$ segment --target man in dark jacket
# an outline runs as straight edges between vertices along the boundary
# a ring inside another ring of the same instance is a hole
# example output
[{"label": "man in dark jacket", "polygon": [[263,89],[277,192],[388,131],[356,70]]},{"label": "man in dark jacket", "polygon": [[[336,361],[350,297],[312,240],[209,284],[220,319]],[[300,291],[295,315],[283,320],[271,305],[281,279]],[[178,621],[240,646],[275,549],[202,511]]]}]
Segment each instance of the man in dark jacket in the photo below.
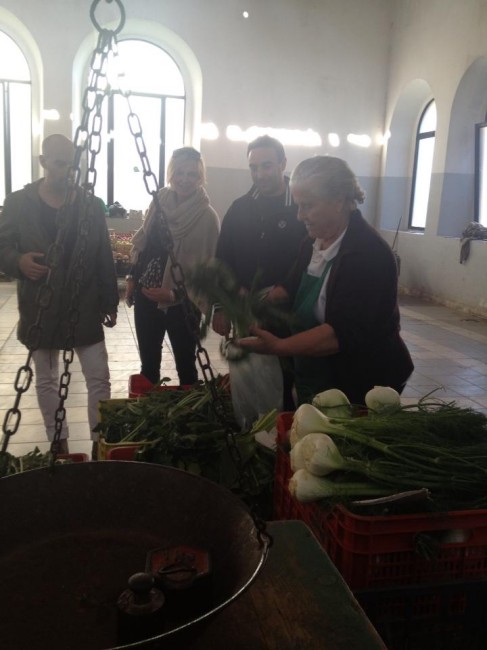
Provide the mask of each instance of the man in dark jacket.
[{"label": "man in dark jacket", "polygon": [[[248,144],[247,155],[253,185],[249,192],[232,203],[223,220],[217,247],[216,258],[222,261],[234,274],[242,292],[249,291],[257,277],[257,289],[269,289],[282,283],[287,276],[297,257],[301,242],[306,234],[305,228],[297,219],[297,208],[292,200],[288,179],[284,174],[287,162],[283,145],[277,140],[268,136],[262,136]],[[216,310],[212,322],[213,329],[223,337],[230,333],[230,325],[221,311]],[[293,404],[290,389],[292,382],[292,373],[284,373],[284,410],[292,410]]]},{"label": "man in dark jacket", "polygon": [[[55,415],[60,401],[58,371],[59,351],[73,347],[79,359],[88,390],[88,420],[92,438],[96,443],[97,435],[92,432],[97,423],[98,401],[110,398],[110,384],[107,354],[102,323],[107,319],[112,326],[116,324],[118,297],[117,281],[105,218],[98,201],[88,202],[89,208],[86,215],[83,191],[78,188],[69,189],[74,153],[74,144],[64,136],[56,134],[48,137],[43,141],[40,162],[44,170],[44,178],[6,197],[0,220],[0,270],[18,279],[18,305],[19,309],[18,338],[24,345],[35,349],[33,353],[37,397],[49,440],[53,439],[55,431]],[[59,225],[58,214],[61,209],[66,219],[66,227],[59,267],[51,271],[49,282],[52,292],[49,304],[43,311],[37,339],[33,345],[32,327],[36,322],[39,312],[38,299],[39,289],[46,281],[49,271],[46,261],[49,248],[56,240]],[[67,424],[63,422],[60,449],[64,454],[68,451],[67,438],[69,434]],[[88,226],[78,231],[79,223],[86,219]],[[72,324],[74,313],[77,321],[73,331]],[[68,197],[71,204],[65,206]]]}]

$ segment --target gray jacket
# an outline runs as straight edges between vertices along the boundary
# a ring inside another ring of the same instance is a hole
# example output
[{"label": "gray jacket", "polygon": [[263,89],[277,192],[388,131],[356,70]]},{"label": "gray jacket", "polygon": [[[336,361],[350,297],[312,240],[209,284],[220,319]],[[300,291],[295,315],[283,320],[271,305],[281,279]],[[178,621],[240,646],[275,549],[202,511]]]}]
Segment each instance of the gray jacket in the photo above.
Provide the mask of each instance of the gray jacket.
[{"label": "gray jacket", "polygon": [[[28,252],[40,252],[46,255],[52,242],[47,229],[41,221],[41,203],[38,192],[38,186],[41,180],[7,196],[0,218],[0,271],[18,279],[18,300],[19,310],[18,339],[27,345],[29,328],[35,323],[38,315],[37,295],[46,278],[36,282],[29,280],[21,273],[18,264],[21,255]],[[95,344],[104,339],[102,320],[104,314],[116,313],[119,299],[115,267],[104,213],[98,201],[94,200],[91,206],[83,272],[78,300],[74,306],[79,312],[79,320],[75,328],[73,347]],[[41,334],[37,347],[47,349],[65,349],[69,327],[69,315],[74,288],[77,254],[82,240],[75,234],[72,253],[59,270],[51,274],[52,297],[49,307],[44,311],[40,322]],[[72,233],[76,232],[76,226],[72,223]]]}]

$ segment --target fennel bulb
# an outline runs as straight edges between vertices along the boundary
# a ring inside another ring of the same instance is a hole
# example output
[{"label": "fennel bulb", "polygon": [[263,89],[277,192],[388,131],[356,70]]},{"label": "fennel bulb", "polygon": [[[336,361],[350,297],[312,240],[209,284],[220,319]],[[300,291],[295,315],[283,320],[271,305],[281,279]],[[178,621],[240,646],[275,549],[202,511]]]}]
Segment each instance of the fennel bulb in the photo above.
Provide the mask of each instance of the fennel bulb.
[{"label": "fennel bulb", "polygon": [[305,469],[310,473],[316,476],[324,476],[335,471],[347,468],[347,461],[344,459],[333,440],[327,435],[322,433],[311,433],[302,438],[295,447],[299,447],[300,455]]},{"label": "fennel bulb", "polygon": [[330,389],[321,392],[315,395],[311,404],[317,408],[329,417],[343,418],[347,418],[351,417],[351,405],[346,395],[338,389]]},{"label": "fennel bulb", "polygon": [[399,410],[401,406],[400,397],[396,390],[390,387],[378,386],[374,386],[374,388],[368,391],[365,397],[365,402],[368,409],[375,413],[390,413]]},{"label": "fennel bulb", "polygon": [[322,432],[326,432],[326,427],[330,424],[327,416],[325,415],[313,405],[305,403],[299,406],[294,414],[290,432],[290,444],[292,448],[297,443],[299,439],[310,433]]},{"label": "fennel bulb", "polygon": [[290,451],[290,465],[293,472],[297,471],[297,470],[305,468],[305,461],[301,451],[302,448],[301,441],[298,441]]}]

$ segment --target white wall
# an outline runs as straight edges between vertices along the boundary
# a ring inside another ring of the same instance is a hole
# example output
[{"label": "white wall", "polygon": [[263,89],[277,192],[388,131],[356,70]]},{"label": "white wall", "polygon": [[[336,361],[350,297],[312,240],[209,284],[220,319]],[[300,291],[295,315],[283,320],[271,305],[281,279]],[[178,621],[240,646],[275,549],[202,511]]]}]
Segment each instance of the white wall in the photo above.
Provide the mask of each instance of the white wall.
[{"label": "white wall", "polygon": [[[470,258],[463,266],[459,263],[461,231],[474,217],[474,124],[483,120],[487,110],[487,67],[483,60],[487,53],[487,0],[410,0],[398,3],[393,25],[390,75],[385,123],[390,124],[406,87],[423,88],[423,105],[428,98],[427,87],[437,104],[438,119],[432,181],[427,224],[424,234],[400,232],[398,250],[402,261],[400,283],[405,291],[431,298],[437,301],[487,316],[487,242],[477,241],[472,243]],[[408,173],[404,174],[401,169],[389,170],[385,159],[382,193],[387,207],[380,216],[383,227],[392,213],[397,212],[389,221],[389,228],[397,224],[397,217],[404,216],[402,227],[407,227],[411,165],[407,162]],[[391,242],[394,234],[389,231],[386,236]]]},{"label": "white wall", "polygon": [[[244,143],[229,142],[225,136],[225,127],[234,123],[245,129],[253,125],[318,131],[324,143],[320,149],[287,146],[289,171],[303,158],[316,153],[328,153],[348,159],[368,194],[363,213],[392,241],[399,216],[407,226],[411,165],[410,133],[395,133],[385,149],[374,143],[369,149],[360,149],[344,142],[347,132],[366,133],[374,137],[389,128],[405,105],[410,111],[434,96],[438,111],[438,126],[427,228],[423,236],[401,231],[398,246],[401,262],[401,288],[479,313],[487,313],[485,301],[487,242],[473,242],[471,257],[464,266],[459,264],[459,236],[464,226],[473,219],[473,123],[487,111],[487,66],[480,58],[487,56],[487,0],[246,0],[124,0],[127,21],[119,38],[146,30],[149,36],[170,34],[186,46],[199,66],[201,82],[194,121],[214,122],[222,133],[217,141],[201,141],[201,149],[208,166],[208,190],[216,209],[222,216],[233,199],[249,187]],[[42,136],[54,131],[73,132],[69,115],[76,107],[71,81],[74,63],[79,60],[83,45],[97,40],[89,15],[92,0],[50,0],[48,4],[35,0],[1,0],[0,26],[15,36],[15,21],[24,31],[20,39],[23,47],[33,46],[39,54],[29,55],[42,107],[59,109],[62,115],[61,122],[41,125],[35,154]],[[119,19],[117,3],[100,2],[96,13],[101,24]],[[403,139],[401,156],[393,164],[386,158],[396,138]],[[327,146],[327,132],[338,132],[343,142],[337,150]],[[193,129],[190,143],[200,146],[197,130]],[[244,8],[251,14],[247,21],[241,16]],[[410,112],[410,128],[416,126]]]},{"label": "white wall", "polygon": [[[319,149],[287,147],[289,171],[302,159],[316,153],[332,153],[347,159],[361,179],[370,197],[364,212],[372,220],[375,209],[381,150],[377,144],[367,150],[344,144],[339,149],[331,149],[326,142],[327,132],[338,132],[344,138],[348,132],[376,134],[383,131],[392,6],[390,0],[185,0],[124,0],[126,24],[119,38],[146,24],[151,33],[170,31],[190,48],[201,68],[202,82],[201,118],[203,122],[214,122],[222,132],[219,141],[202,141],[201,148],[208,167],[208,189],[216,210],[223,214],[233,199],[248,189],[249,182],[244,143],[232,143],[225,138],[225,127],[234,123],[245,129],[253,125],[318,131],[325,144]],[[40,50],[45,78],[43,87],[45,108],[57,108],[62,114],[61,122],[44,124],[44,134],[58,130],[71,134],[69,115],[72,110],[71,73],[78,50],[89,36],[95,44],[95,33],[89,15],[91,0],[49,0],[48,7],[38,0],[2,0],[2,5],[27,27]],[[95,14],[98,22],[119,21],[117,4],[100,1]],[[244,8],[251,14],[247,20],[241,16]]]}]

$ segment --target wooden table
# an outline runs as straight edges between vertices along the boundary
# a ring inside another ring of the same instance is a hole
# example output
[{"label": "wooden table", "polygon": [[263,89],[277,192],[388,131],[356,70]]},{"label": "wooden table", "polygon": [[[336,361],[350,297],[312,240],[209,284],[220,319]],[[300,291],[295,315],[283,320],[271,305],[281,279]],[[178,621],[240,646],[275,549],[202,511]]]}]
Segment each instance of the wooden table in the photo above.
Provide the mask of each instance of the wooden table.
[{"label": "wooden table", "polygon": [[385,650],[386,647],[367,618],[339,573],[306,525],[299,521],[270,522],[268,529],[274,540],[266,565],[252,586],[235,602],[206,623],[196,640],[178,641],[176,646],[164,644],[163,648],[183,648],[187,650]]}]

